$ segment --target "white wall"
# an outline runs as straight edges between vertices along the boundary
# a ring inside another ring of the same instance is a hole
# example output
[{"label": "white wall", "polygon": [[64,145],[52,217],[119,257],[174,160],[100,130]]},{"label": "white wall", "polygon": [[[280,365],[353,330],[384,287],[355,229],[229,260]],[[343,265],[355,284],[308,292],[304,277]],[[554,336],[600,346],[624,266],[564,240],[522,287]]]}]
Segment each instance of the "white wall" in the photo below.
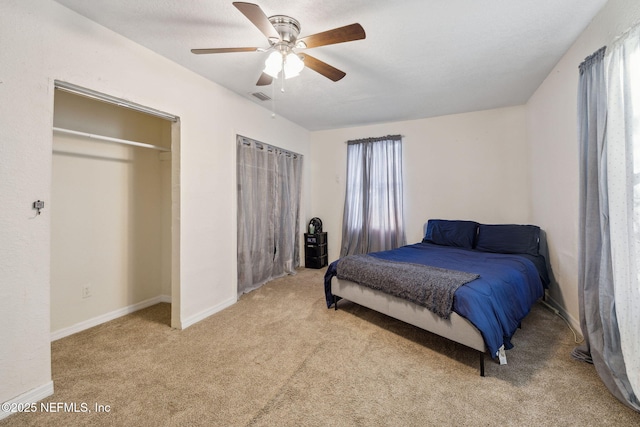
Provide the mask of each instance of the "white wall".
[{"label": "white wall", "polygon": [[486,223],[528,223],[530,219],[530,202],[528,164],[528,153],[526,142],[525,108],[521,106],[417,120],[316,132],[311,135],[311,151],[313,160],[311,175],[313,199],[308,217],[319,216],[323,222],[323,230],[328,232],[329,262],[339,258],[345,187],[347,140],[396,134],[403,134],[404,209],[408,244],[422,240],[423,225],[429,218],[468,219]]},{"label": "white wall", "polygon": [[[235,134],[238,133],[309,156],[309,131],[280,118],[271,119],[270,112],[131,42],[49,0],[4,0],[0,4],[0,125],[2,136],[0,151],[0,333],[0,402],[51,393],[50,332],[50,217],[47,208],[36,218],[31,203],[38,199],[50,203],[52,165],[53,81],[59,79],[180,116],[180,267],[180,315],[182,326],[188,325],[236,301],[236,223]],[[305,172],[303,207],[309,209],[309,173]]]},{"label": "white wall", "polygon": [[561,309],[574,325],[579,325],[578,286],[578,178],[577,92],[578,80],[578,66],[585,58],[603,46],[608,45],[634,23],[640,21],[640,3],[635,0],[609,0],[606,5],[563,57],[527,103],[527,131],[531,153],[532,187],[532,221],[546,230],[549,243],[550,258],[556,282],[550,288],[550,301]]}]

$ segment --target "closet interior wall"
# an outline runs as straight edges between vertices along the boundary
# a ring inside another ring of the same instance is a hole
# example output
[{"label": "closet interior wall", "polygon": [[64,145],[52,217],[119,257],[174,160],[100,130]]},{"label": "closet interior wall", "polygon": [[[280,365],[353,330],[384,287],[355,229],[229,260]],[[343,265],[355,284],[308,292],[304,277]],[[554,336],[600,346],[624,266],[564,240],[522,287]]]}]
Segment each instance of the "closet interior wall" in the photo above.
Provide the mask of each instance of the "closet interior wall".
[{"label": "closet interior wall", "polygon": [[53,131],[53,166],[51,210],[51,330],[53,334],[114,315],[151,302],[171,301],[171,121],[56,89],[54,100],[54,127],[115,138],[140,142],[165,148],[167,152],[103,141],[90,137]]}]

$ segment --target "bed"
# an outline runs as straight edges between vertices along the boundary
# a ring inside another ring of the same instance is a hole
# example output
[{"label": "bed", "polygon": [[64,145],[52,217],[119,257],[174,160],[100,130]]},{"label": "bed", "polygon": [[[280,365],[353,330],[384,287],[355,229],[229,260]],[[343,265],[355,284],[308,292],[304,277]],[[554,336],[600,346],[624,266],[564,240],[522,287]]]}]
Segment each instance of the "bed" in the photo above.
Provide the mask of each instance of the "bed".
[{"label": "bed", "polygon": [[431,219],[427,222],[425,236],[421,242],[388,251],[344,257],[331,263],[325,275],[325,292],[327,307],[338,309],[338,301],[343,298],[472,348],[479,352],[480,375],[484,377],[484,360],[487,352],[503,364],[507,363],[505,350],[512,348],[511,338],[536,301],[542,297],[549,280],[545,251],[546,245],[541,243],[542,232],[539,227],[532,225],[502,224],[482,224],[472,221]]}]

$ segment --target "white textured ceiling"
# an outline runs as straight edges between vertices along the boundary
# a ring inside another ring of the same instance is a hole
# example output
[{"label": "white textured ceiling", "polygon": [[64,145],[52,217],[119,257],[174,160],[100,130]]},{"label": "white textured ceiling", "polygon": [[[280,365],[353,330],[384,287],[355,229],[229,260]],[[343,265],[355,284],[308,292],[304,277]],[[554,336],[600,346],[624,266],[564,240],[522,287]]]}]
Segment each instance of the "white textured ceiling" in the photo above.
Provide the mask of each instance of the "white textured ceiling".
[{"label": "white textured ceiling", "polygon": [[269,109],[273,102],[257,100],[251,93],[262,92],[274,98],[276,113],[310,130],[330,129],[384,122],[415,119],[524,104],[577,37],[606,2],[604,0],[255,0],[267,16],[288,15],[301,22],[301,37],[358,22],[365,28],[367,39],[305,50],[311,55],[347,73],[341,81],[334,82],[307,68],[299,77],[285,81],[285,93],[280,92],[280,83],[264,87],[255,86],[268,53],[253,52],[198,55],[190,53],[190,48],[239,47],[269,47],[265,36],[227,0],[55,0],[61,4],[102,25]]}]

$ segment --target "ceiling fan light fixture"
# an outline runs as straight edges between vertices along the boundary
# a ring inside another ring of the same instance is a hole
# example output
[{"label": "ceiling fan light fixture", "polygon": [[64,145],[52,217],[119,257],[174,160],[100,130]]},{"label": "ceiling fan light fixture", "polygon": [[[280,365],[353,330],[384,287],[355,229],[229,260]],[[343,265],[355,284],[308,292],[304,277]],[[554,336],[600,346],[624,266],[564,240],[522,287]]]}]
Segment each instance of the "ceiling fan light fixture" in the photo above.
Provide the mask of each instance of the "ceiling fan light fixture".
[{"label": "ceiling fan light fixture", "polygon": [[277,79],[281,71],[284,71],[284,77],[287,79],[298,76],[304,68],[304,62],[298,55],[293,52],[286,54],[279,51],[273,51],[268,57],[265,62],[265,67],[263,71],[266,74]]},{"label": "ceiling fan light fixture", "polygon": [[275,51],[270,54],[265,62],[265,67],[263,71],[264,73],[269,75],[274,78],[277,78],[282,68],[283,57],[281,53],[277,51]]},{"label": "ceiling fan light fixture", "polygon": [[291,52],[286,57],[284,65],[284,74],[286,79],[298,76],[304,68],[304,64],[301,58],[295,53]]}]

